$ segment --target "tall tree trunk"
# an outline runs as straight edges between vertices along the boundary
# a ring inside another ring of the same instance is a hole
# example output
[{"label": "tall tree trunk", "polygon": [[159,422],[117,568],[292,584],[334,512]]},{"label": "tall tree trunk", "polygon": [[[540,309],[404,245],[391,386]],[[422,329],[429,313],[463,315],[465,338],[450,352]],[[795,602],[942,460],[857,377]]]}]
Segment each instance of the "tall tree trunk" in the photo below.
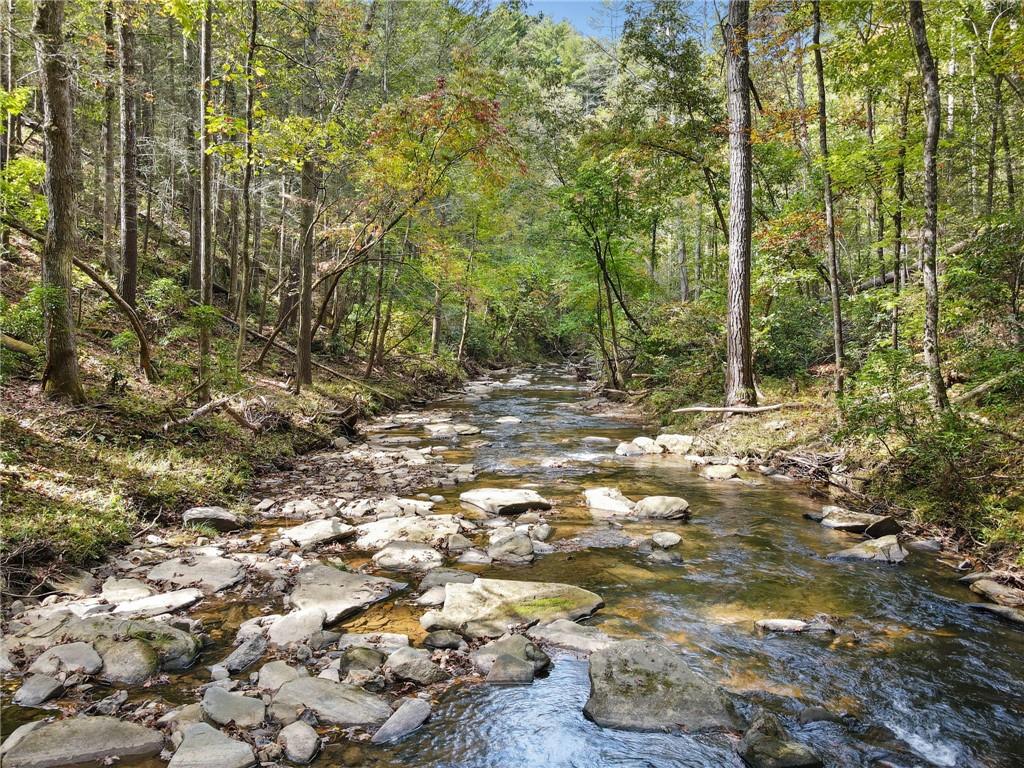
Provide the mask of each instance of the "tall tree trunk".
[{"label": "tall tree trunk", "polygon": [[[244,150],[245,164],[242,193],[244,212],[244,231],[242,241],[241,276],[237,316],[239,328],[239,335],[236,348],[236,366],[241,367],[246,337],[249,295],[251,288],[253,266],[258,263],[259,251],[259,225],[257,221],[253,226],[251,190],[254,172],[252,140],[254,99],[255,95],[254,73],[254,62],[259,20],[257,0],[249,0],[250,24],[245,63],[245,123]],[[251,226],[254,231],[251,260],[249,247]],[[257,219],[259,216],[259,201],[257,201]]]},{"label": "tall tree trunk", "polygon": [[833,201],[827,135],[826,95],[820,39],[821,21],[819,0],[813,0],[812,6],[814,27],[813,32],[814,57],[817,83],[818,107],[819,144],[822,161],[823,192],[826,224],[827,262],[832,309],[835,366],[834,373],[834,390],[838,398],[843,393],[845,365],[840,284]]},{"label": "tall tree trunk", "polygon": [[317,177],[315,164],[310,158],[302,163],[301,178],[301,208],[300,225],[302,233],[299,290],[297,350],[296,390],[302,385],[312,383],[312,292],[314,261],[314,226],[317,190]]},{"label": "tall tree trunk", "polygon": [[369,340],[369,347],[366,368],[364,374],[367,378],[372,375],[377,358],[381,323],[381,315],[384,279],[386,267],[385,262],[384,243],[382,239],[377,248],[377,272],[374,297],[374,309]]},{"label": "tall tree trunk", "polygon": [[36,0],[33,28],[37,64],[42,76],[42,94],[44,117],[43,135],[46,161],[45,188],[48,205],[48,217],[42,257],[42,285],[45,297],[44,310],[46,345],[46,366],[44,374],[44,388],[57,396],[81,403],[85,398],[79,374],[71,299],[71,271],[74,252],[79,247],[76,216],[76,167],[73,144],[74,127],[70,88],[72,76],[63,44],[64,0]]},{"label": "tall tree trunk", "polygon": [[131,307],[135,309],[138,280],[138,204],[137,181],[138,159],[136,123],[136,96],[138,83],[135,53],[134,15],[136,11],[134,4],[122,3],[118,16],[120,81],[120,119],[121,157],[120,180],[121,184],[120,217],[121,266],[119,292]]},{"label": "tall tree trunk", "polygon": [[115,161],[115,129],[117,62],[117,44],[115,36],[115,15],[113,0],[106,0],[104,11],[105,44],[104,61],[106,80],[104,85],[103,102],[104,115],[102,132],[103,144],[103,202],[102,209],[104,262],[109,272],[116,276],[120,274],[119,263],[120,259],[115,253],[117,238],[115,228],[118,214],[116,210],[117,202],[115,187],[116,180]]},{"label": "tall tree trunk", "polygon": [[893,289],[894,295],[891,321],[892,349],[899,349],[899,296],[901,289],[903,264],[902,257],[904,247],[903,226],[903,215],[906,196],[905,182],[906,174],[906,143],[908,127],[909,107],[911,93],[909,83],[902,96],[899,121],[896,175],[896,208],[893,215],[894,241],[893,251],[894,273]]},{"label": "tall tree trunk", "polygon": [[948,407],[948,398],[942,373],[939,345],[939,294],[937,276],[937,222],[938,200],[937,157],[940,124],[940,100],[937,67],[928,43],[924,10],[922,0],[909,0],[909,22],[923,79],[926,132],[924,146],[924,195],[925,209],[923,225],[922,271],[925,293],[925,317],[923,347],[930,394],[934,408],[942,410]]},{"label": "tall tree trunk", "polygon": [[[0,85],[7,91],[12,91],[14,80],[14,31],[13,27],[14,9],[14,0],[0,0]],[[12,158],[16,116],[9,111],[0,127],[0,171],[6,168]],[[5,222],[5,217],[0,217],[0,253],[5,254],[9,253],[10,237],[10,228]],[[3,196],[0,206],[0,213],[7,214],[7,197]]]},{"label": "tall tree trunk", "polygon": [[[185,144],[188,157],[188,170],[186,175],[189,212],[190,255],[189,288],[201,293],[202,283],[202,193],[200,179],[202,162],[195,136],[203,122],[203,108],[204,100],[201,96],[192,100],[192,108],[186,108]],[[189,82],[202,88],[197,44],[186,35],[182,37],[182,49],[186,78]]]},{"label": "tall tree trunk", "polygon": [[477,244],[477,236],[479,221],[479,213],[474,220],[472,247],[469,253],[464,290],[464,307],[457,352],[457,363],[461,365],[464,358],[465,346],[468,334],[471,310],[471,288],[470,284],[472,277],[474,257]]},{"label": "tall tree trunk", "polygon": [[655,278],[657,266],[657,243],[658,229],[660,216],[656,214],[653,218],[651,229],[650,252],[648,262],[648,272],[649,276],[652,280]]},{"label": "tall tree trunk", "polygon": [[[999,115],[997,110],[993,109],[990,125],[989,138],[986,157],[986,188],[984,210],[985,216],[991,216],[994,209],[994,193],[996,170],[996,156],[999,122]],[[997,74],[993,78],[994,91],[997,104],[1001,94],[1001,75]]]},{"label": "tall tree trunk", "polygon": [[1015,182],[1013,168],[1013,159],[1011,151],[1011,142],[1008,130],[1003,102],[1000,77],[997,81],[995,93],[995,103],[994,107],[998,117],[1000,127],[1007,192],[1007,208],[1011,213],[1015,212]]},{"label": "tall tree trunk", "polygon": [[872,183],[873,193],[873,214],[876,226],[876,251],[880,272],[884,276],[886,269],[884,249],[885,223],[883,196],[883,186],[882,169],[875,145],[875,94],[869,89],[867,96],[868,137],[872,155],[872,166],[875,178]]},{"label": "tall tree trunk", "polygon": [[[211,100],[212,58],[212,0],[204,0],[200,35],[200,78],[199,101],[200,132],[199,151],[200,183],[200,231],[199,236],[200,258],[200,303],[212,309],[213,301],[213,210],[212,205],[213,159],[210,153],[210,134],[207,119],[207,110]],[[209,366],[210,338],[210,328],[204,317],[200,325],[200,355],[198,399],[203,403],[208,402],[210,398],[209,380],[211,373]]]},{"label": "tall tree trunk", "polygon": [[730,0],[724,30],[725,35],[727,100],[729,124],[730,199],[729,220],[729,258],[727,311],[726,405],[756,405],[757,397],[754,382],[750,324],[751,233],[752,227],[752,169],[748,26],[749,3],[745,0]]},{"label": "tall tree trunk", "polygon": [[679,263],[679,293],[681,302],[686,302],[689,298],[689,273],[687,261],[687,247],[685,230],[680,225]]},{"label": "tall tree trunk", "polygon": [[431,327],[430,350],[430,357],[436,358],[439,351],[441,331],[442,315],[442,297],[439,280],[435,287],[433,302],[433,310]]}]

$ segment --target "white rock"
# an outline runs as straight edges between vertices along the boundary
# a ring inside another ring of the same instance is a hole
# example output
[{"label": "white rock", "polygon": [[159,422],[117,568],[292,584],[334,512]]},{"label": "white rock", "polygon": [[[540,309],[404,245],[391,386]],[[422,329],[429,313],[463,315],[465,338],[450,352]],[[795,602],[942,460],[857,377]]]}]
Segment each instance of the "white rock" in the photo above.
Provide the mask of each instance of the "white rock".
[{"label": "white rock", "polygon": [[659,434],[654,441],[669,453],[683,455],[688,454],[692,449],[694,442],[694,437],[690,435],[677,434],[671,433]]},{"label": "white rock", "polygon": [[318,519],[296,526],[281,530],[282,537],[292,542],[297,546],[304,548],[328,543],[346,538],[352,535],[356,529],[352,526],[343,523],[335,518]]},{"label": "white rock", "polygon": [[669,548],[678,544],[682,539],[681,535],[671,532],[657,532],[651,537],[655,544],[663,548]]},{"label": "white rock", "polygon": [[203,598],[203,592],[194,588],[188,588],[149,596],[119,603],[113,611],[115,615],[124,617],[141,618],[150,617],[172,612],[192,605]]},{"label": "white rock", "polygon": [[591,511],[625,515],[632,514],[635,503],[622,494],[617,488],[607,487],[584,489],[584,496],[587,504]]},{"label": "white rock", "polygon": [[549,510],[552,506],[550,502],[532,489],[520,488],[476,488],[460,494],[460,501],[483,510],[491,514],[517,514],[531,510]]},{"label": "white rock", "polygon": [[293,762],[303,764],[311,762],[319,750],[320,742],[319,736],[313,728],[301,720],[297,720],[284,728],[279,732],[277,740],[284,750],[286,758]]},{"label": "white rock", "polygon": [[197,723],[187,727],[184,732],[184,738],[171,759],[167,768],[209,768],[213,766],[220,768],[247,768],[256,764],[256,758],[251,747],[243,742],[232,739],[206,723]]},{"label": "white rock", "polygon": [[389,570],[400,570],[423,571],[432,569],[443,564],[444,558],[439,552],[427,545],[415,542],[405,541],[393,541],[375,554],[372,559],[377,566]]}]

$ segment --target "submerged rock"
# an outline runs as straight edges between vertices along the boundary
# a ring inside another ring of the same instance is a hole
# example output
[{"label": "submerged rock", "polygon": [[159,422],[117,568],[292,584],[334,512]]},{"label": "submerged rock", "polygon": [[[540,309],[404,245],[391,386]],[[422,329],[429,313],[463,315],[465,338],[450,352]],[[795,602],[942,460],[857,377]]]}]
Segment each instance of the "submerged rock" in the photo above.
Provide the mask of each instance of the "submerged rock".
[{"label": "submerged rock", "polygon": [[909,554],[901,545],[895,535],[891,535],[863,542],[852,547],[827,555],[829,560],[866,560],[896,564],[902,562]]},{"label": "submerged rock", "polygon": [[729,480],[738,477],[738,469],[734,466],[730,464],[707,464],[702,468],[700,473],[703,478],[710,480]]},{"label": "submerged rock", "polygon": [[389,579],[344,571],[327,565],[317,564],[302,569],[295,577],[296,586],[290,597],[291,604],[299,609],[318,609],[324,612],[324,623],[329,624],[390,596],[394,592],[405,588],[406,584]]},{"label": "submerged rock", "polygon": [[689,503],[681,497],[667,496],[648,496],[636,503],[632,513],[638,517],[650,519],[684,519],[688,517]]},{"label": "submerged rock", "polygon": [[206,723],[195,723],[185,728],[182,741],[168,764],[168,768],[208,768],[213,765],[219,768],[247,768],[256,764],[256,757],[252,749],[248,744],[231,738]]},{"label": "submerged rock", "polygon": [[851,533],[862,533],[870,526],[883,520],[883,516],[862,512],[852,511],[838,506],[828,505],[823,507],[820,513],[809,513],[805,516],[811,519],[816,519],[824,526],[830,528]]},{"label": "submerged rock", "polygon": [[994,603],[971,603],[967,605],[972,609],[994,614],[1012,623],[1024,626],[1024,610]]},{"label": "submerged rock", "polygon": [[391,709],[382,698],[355,686],[342,683],[336,683],[322,678],[300,677],[282,685],[273,698],[271,710],[274,717],[287,724],[296,721],[305,709],[310,709],[322,723],[347,727],[377,725],[386,721],[391,715]]},{"label": "submerged rock", "polygon": [[663,645],[642,640],[630,640],[616,643],[591,655],[589,675],[591,685],[590,696],[584,708],[584,714],[601,726],[631,730],[652,731],[668,731],[681,730],[690,732],[739,728],[741,724],[732,704],[722,691],[692,670],[681,657]]},{"label": "submerged rock", "polygon": [[495,637],[505,634],[510,626],[553,621],[557,619],[575,619],[590,615],[604,604],[596,593],[566,584],[490,579],[479,578],[470,584],[449,583],[446,587],[446,599],[442,611],[428,611],[420,620],[426,629],[452,629],[473,637]]},{"label": "submerged rock", "polygon": [[479,488],[460,493],[460,501],[480,509],[490,514],[503,515],[513,515],[533,510],[549,510],[553,507],[550,502],[535,491],[530,489]]},{"label": "submerged rock", "polygon": [[584,490],[584,497],[589,508],[593,511],[622,515],[629,515],[633,514],[635,503],[620,492],[617,488],[609,487],[598,487]]},{"label": "submerged rock", "polygon": [[823,764],[815,752],[803,744],[793,741],[775,717],[769,713],[762,711],[753,721],[736,747],[736,752],[750,768],[820,768]]},{"label": "submerged rock", "polygon": [[817,617],[808,622],[796,619],[765,619],[759,620],[754,624],[760,632],[766,633],[770,632],[783,633],[822,632],[834,633],[835,629],[825,618]]},{"label": "submerged rock", "polygon": [[680,535],[673,532],[655,532],[651,538],[653,543],[660,547],[665,549],[670,548],[680,543],[682,539]]},{"label": "submerged rock", "polygon": [[[151,756],[159,753],[163,745],[163,735],[158,731],[111,717],[99,716],[80,716],[48,723],[34,724],[12,747],[4,743],[3,768],[58,768],[63,766],[110,761],[123,758]],[[18,734],[12,734],[9,741]]]},{"label": "submerged rock", "polygon": [[421,726],[431,714],[431,707],[427,701],[417,698],[410,698],[405,700],[373,736],[371,742],[377,744],[398,741]]}]

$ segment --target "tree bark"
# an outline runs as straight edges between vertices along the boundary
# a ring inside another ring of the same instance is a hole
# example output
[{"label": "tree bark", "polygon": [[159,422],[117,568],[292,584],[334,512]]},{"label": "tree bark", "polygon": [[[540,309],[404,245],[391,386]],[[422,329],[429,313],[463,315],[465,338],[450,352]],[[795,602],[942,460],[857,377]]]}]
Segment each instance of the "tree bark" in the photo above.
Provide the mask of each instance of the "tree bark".
[{"label": "tree bark", "polygon": [[116,180],[115,161],[115,102],[117,70],[117,59],[115,33],[115,15],[113,0],[107,0],[104,7],[105,50],[104,55],[105,74],[107,79],[104,85],[103,102],[104,116],[102,132],[103,146],[103,201],[102,210],[103,232],[103,250],[104,262],[111,275],[120,275],[119,258],[115,254],[117,239],[115,232],[117,214],[116,210],[117,202],[115,187]]},{"label": "tree bark", "polygon": [[132,3],[122,3],[118,16],[120,83],[120,133],[121,139],[120,198],[120,237],[121,255],[119,293],[130,306],[135,308],[138,283],[138,203],[137,180],[138,161],[136,119],[137,70],[135,58],[135,36],[133,27],[135,7]]},{"label": "tree bark", "polygon": [[[236,347],[236,366],[241,367],[246,338],[246,329],[248,314],[248,304],[251,287],[253,266],[258,263],[259,251],[259,228],[258,223],[253,227],[251,191],[254,172],[252,140],[254,99],[255,95],[254,72],[254,62],[259,20],[257,0],[249,0],[250,24],[245,63],[245,123],[244,150],[245,164],[242,193],[244,212],[244,228],[242,241],[241,276],[237,316],[239,327],[239,334]],[[251,259],[249,247],[251,229],[255,230],[253,241]]]},{"label": "tree bark", "polygon": [[1005,180],[1007,189],[1007,208],[1011,213],[1015,212],[1015,181],[1013,169],[1013,159],[1011,151],[1011,145],[1002,97],[1001,80],[997,81],[994,107],[997,114],[1001,134],[1004,163]]},{"label": "tree bark", "polygon": [[76,174],[73,139],[74,132],[71,90],[72,75],[63,45],[64,0],[37,0],[33,24],[34,42],[38,67],[42,75],[42,96],[44,115],[43,135],[45,152],[45,190],[49,208],[42,258],[43,307],[46,344],[46,364],[43,380],[44,390],[77,403],[86,400],[79,373],[71,298],[71,272],[73,253],[79,247],[76,215]]},{"label": "tree bark", "polygon": [[730,0],[724,28],[726,55],[726,79],[729,128],[730,194],[729,227],[729,254],[727,326],[726,405],[756,405],[757,397],[754,383],[750,326],[750,298],[752,195],[751,117],[749,87],[748,2],[744,0]]},{"label": "tree bark", "polygon": [[679,263],[679,286],[680,302],[686,302],[689,298],[689,273],[687,259],[687,247],[685,230],[680,225]]},{"label": "tree bark", "polygon": [[307,158],[302,164],[301,179],[301,206],[300,225],[302,233],[298,311],[298,319],[296,387],[312,383],[312,292],[314,261],[314,225],[317,189],[317,178],[315,162]]},{"label": "tree bark", "polygon": [[902,260],[904,246],[903,229],[903,214],[906,197],[905,181],[906,175],[906,143],[908,127],[909,105],[911,93],[909,83],[905,89],[901,103],[898,134],[897,164],[895,173],[896,179],[896,208],[893,215],[894,241],[893,254],[893,286],[894,298],[891,319],[891,331],[892,345],[894,350],[899,348],[899,297],[901,286],[903,265]]},{"label": "tree bark", "polygon": [[926,131],[923,154],[924,164],[924,208],[922,262],[925,297],[925,315],[923,348],[930,395],[934,408],[941,410],[948,408],[948,398],[942,374],[939,344],[939,294],[937,276],[937,222],[938,200],[937,158],[940,124],[940,100],[937,67],[928,43],[924,10],[922,0],[909,0],[909,22],[923,80]]},{"label": "tree bark", "polygon": [[837,397],[842,396],[844,385],[845,365],[841,299],[833,198],[829,165],[829,152],[827,138],[826,94],[820,41],[821,21],[819,0],[813,0],[812,6],[813,16],[813,38],[815,69],[817,78],[819,145],[822,161],[823,194],[826,223],[827,265],[831,298],[834,346],[834,390]]},{"label": "tree bark", "polygon": [[[212,59],[212,0],[204,0],[200,35],[200,78],[199,101],[200,133],[199,151],[200,183],[199,220],[200,304],[212,308],[213,302],[213,212],[212,206],[213,159],[210,153],[210,134],[206,116],[211,97]],[[209,368],[210,330],[204,318],[200,326],[199,343],[200,355],[198,400],[203,404],[210,400],[209,382],[210,374]]]}]

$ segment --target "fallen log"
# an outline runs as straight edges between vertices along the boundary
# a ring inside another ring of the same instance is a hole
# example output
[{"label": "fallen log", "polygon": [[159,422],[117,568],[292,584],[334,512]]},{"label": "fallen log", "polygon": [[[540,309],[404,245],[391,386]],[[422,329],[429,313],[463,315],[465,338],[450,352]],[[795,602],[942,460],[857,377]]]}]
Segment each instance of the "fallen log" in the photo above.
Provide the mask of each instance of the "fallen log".
[{"label": "fallen log", "polygon": [[4,334],[0,333],[0,341],[2,341],[2,347],[10,351],[16,352],[30,357],[38,355],[42,353],[40,349],[32,345],[20,340]]},{"label": "fallen log", "polygon": [[751,414],[774,411],[784,409],[800,409],[808,407],[806,403],[791,402],[770,405],[758,406],[741,406],[743,405],[718,407],[710,406],[692,406],[673,409],[672,413],[742,413]]}]

